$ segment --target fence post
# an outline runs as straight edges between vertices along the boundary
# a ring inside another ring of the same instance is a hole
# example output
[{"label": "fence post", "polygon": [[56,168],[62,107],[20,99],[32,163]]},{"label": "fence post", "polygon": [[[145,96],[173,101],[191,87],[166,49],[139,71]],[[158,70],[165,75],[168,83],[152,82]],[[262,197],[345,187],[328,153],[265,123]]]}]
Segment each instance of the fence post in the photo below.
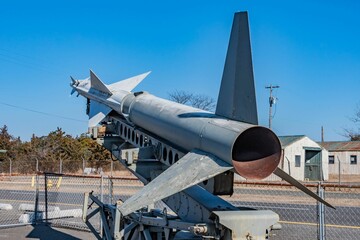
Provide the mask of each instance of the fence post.
[{"label": "fence post", "polygon": [[11,179],[12,173],[12,160],[13,159],[9,158],[10,162],[9,169],[10,180]]},{"label": "fence post", "polygon": [[35,191],[35,196],[34,211],[34,215],[33,224],[37,224],[38,210],[39,194],[39,176],[37,172],[36,174]]},{"label": "fence post", "polygon": [[338,163],[338,171],[339,185],[340,187],[341,181],[341,162],[338,156],[337,155]]},{"label": "fence post", "polygon": [[45,190],[45,221],[47,225],[48,222],[48,196],[47,181],[47,173],[44,173]]},{"label": "fence post", "polygon": [[291,169],[290,160],[286,157],[288,165],[288,172],[291,177]]},{"label": "fence post", "polygon": [[85,175],[85,158],[82,158],[82,165],[83,175]]},{"label": "fence post", "polygon": [[[103,184],[104,180],[103,182],[104,178],[103,180],[103,175],[101,172],[100,185],[100,200],[103,204],[103,186],[104,188]],[[100,236],[103,237],[103,225],[102,221],[101,212],[100,214]]]},{"label": "fence post", "polygon": [[109,177],[108,180],[108,189],[109,193],[108,196],[109,200],[108,204],[113,204],[113,183],[112,178]]},{"label": "fence post", "polygon": [[[317,205],[318,229],[318,240],[325,240],[325,223],[324,204],[318,201]],[[319,182],[318,185],[318,196],[323,199],[324,199],[324,190],[321,185],[321,182]]]},{"label": "fence post", "polygon": [[60,156],[60,160],[59,173],[61,174],[63,170],[62,171],[63,166],[63,162],[61,157]]}]

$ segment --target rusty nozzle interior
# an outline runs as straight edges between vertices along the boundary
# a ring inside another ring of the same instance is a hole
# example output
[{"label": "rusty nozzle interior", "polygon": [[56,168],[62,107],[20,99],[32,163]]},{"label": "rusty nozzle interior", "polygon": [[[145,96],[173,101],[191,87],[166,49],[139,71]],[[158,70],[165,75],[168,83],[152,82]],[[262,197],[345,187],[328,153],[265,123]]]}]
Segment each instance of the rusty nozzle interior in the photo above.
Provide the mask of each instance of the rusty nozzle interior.
[{"label": "rusty nozzle interior", "polygon": [[247,179],[263,179],[269,176],[277,167],[280,161],[281,155],[281,145],[277,136],[269,129],[264,127],[257,126],[248,129],[241,133],[237,138],[233,146],[232,153],[232,162],[235,169],[238,174]]}]

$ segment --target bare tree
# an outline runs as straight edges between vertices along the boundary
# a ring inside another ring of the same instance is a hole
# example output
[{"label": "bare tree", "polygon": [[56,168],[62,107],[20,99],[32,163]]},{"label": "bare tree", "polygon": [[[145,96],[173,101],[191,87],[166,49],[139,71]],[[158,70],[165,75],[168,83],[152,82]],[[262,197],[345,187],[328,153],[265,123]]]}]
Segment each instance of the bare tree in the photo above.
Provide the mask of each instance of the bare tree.
[{"label": "bare tree", "polygon": [[215,108],[215,100],[212,98],[208,96],[197,94],[198,95],[193,95],[193,96],[190,100],[190,102],[191,106],[208,111],[213,111]]},{"label": "bare tree", "polygon": [[344,129],[344,136],[348,138],[351,141],[360,141],[360,104],[356,107],[354,116],[349,119],[359,128],[357,130],[351,129]]},{"label": "bare tree", "polygon": [[170,100],[178,103],[183,104],[189,105],[190,104],[190,100],[193,98],[193,94],[186,92],[182,90],[176,90],[174,91],[169,93],[169,98]]},{"label": "bare tree", "polygon": [[360,122],[360,104],[358,104],[355,111],[354,117],[351,118],[351,119],[354,123],[359,124]]},{"label": "bare tree", "polygon": [[169,99],[172,101],[183,104],[198,108],[207,111],[214,111],[215,107],[215,100],[212,98],[208,96],[200,94],[194,94],[180,90],[176,90],[174,91],[169,93]]}]

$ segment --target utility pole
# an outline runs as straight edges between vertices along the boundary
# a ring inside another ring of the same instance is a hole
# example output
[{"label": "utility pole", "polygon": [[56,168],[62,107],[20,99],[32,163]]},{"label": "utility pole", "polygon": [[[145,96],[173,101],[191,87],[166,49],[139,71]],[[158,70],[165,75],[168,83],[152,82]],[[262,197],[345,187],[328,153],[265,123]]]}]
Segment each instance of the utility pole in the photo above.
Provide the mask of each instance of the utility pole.
[{"label": "utility pole", "polygon": [[272,107],[275,103],[277,98],[272,96],[273,89],[278,88],[280,87],[278,85],[274,86],[270,84],[270,86],[266,86],[265,88],[270,90],[269,105],[270,105],[269,110],[269,129],[271,129],[272,121]]}]

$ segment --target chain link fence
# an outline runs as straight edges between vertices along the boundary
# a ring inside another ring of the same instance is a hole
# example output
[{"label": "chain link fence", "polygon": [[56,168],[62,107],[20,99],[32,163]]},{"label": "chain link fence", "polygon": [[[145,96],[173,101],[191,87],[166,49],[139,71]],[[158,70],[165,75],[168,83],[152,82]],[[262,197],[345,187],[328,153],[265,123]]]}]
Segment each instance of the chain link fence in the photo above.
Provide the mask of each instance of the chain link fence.
[{"label": "chain link fence", "polygon": [[[102,182],[102,178],[95,178],[70,176],[55,174],[46,174],[40,177],[44,180],[44,192],[39,201],[39,205],[47,206],[43,215],[43,219],[39,219],[56,226],[73,228],[83,230],[88,230],[88,228],[82,220],[83,205],[85,192],[92,192],[100,198],[104,194],[105,190],[101,190],[105,187]],[[98,231],[100,228],[100,218],[98,217],[92,219],[92,223]],[[88,212],[93,211],[90,208]],[[41,182],[39,186],[43,186]]]},{"label": "chain link fence", "polygon": [[[46,222],[57,226],[85,230],[89,228],[82,222],[82,211],[85,192],[91,192],[103,202],[109,204],[113,204],[119,199],[124,201],[142,188],[143,184],[139,181],[130,177],[111,178],[107,177],[91,177],[49,174],[35,176],[4,176],[0,178],[0,227],[16,226],[20,224],[31,224],[37,222]],[[251,207],[258,209],[269,209],[279,214],[282,229],[274,231],[270,239],[317,239],[319,234],[317,202],[295,188],[282,184],[266,183],[237,182],[234,186],[234,195],[222,197],[236,206]],[[325,188],[325,199],[335,206],[337,210],[325,207],[325,233],[326,239],[357,239],[360,234],[360,189],[355,187],[335,186]],[[100,230],[100,217],[90,220],[95,229]],[[155,203],[155,208],[162,209],[167,206],[161,202]],[[88,213],[94,209],[90,208]],[[312,188],[313,192],[317,190]]]},{"label": "chain link fence", "polygon": [[[234,188],[234,194],[230,197],[224,197],[225,200],[230,201],[234,206],[252,207],[258,209],[265,209],[272,210],[280,215],[280,223],[283,228],[279,231],[273,231],[273,235],[270,239],[319,239],[320,229],[319,224],[320,220],[318,215],[319,211],[317,202],[313,199],[302,192],[294,188],[280,182],[276,183],[260,183],[238,182]],[[336,209],[325,207],[324,216],[324,231],[325,239],[358,239],[360,232],[360,189],[355,186],[340,186],[333,185],[330,187],[325,186],[325,199],[333,205]],[[314,192],[317,190],[314,186],[309,188]]]},{"label": "chain link fence", "polygon": [[19,176],[15,177],[5,176],[0,176],[0,227],[4,227],[18,225],[22,223],[19,220],[20,216],[25,212],[22,209],[28,205],[34,205],[35,199],[35,190],[34,185],[31,185],[32,181],[32,176]]}]

